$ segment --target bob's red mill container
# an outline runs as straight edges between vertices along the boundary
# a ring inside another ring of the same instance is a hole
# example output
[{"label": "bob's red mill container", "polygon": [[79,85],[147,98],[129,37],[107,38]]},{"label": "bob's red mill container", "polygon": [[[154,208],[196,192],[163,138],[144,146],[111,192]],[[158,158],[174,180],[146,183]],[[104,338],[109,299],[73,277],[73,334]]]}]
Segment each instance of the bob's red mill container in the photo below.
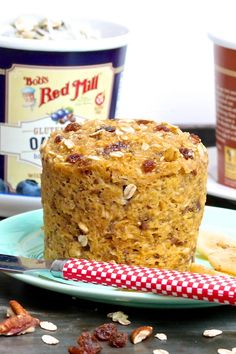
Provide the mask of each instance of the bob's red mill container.
[{"label": "bob's red mill container", "polygon": [[217,148],[218,170],[218,182],[229,187],[236,188],[236,32],[232,31],[231,35],[215,34],[210,33],[209,36],[214,42],[215,83],[216,111],[216,140]]},{"label": "bob's red mill container", "polygon": [[113,23],[95,20],[89,21],[69,20],[65,21],[53,20],[38,16],[23,16],[0,26],[0,86],[1,90],[0,101],[0,193],[20,194],[34,196],[40,196],[40,180],[41,164],[39,150],[40,145],[51,132],[65,127],[68,123],[85,119],[98,119],[115,118],[116,105],[120,80],[124,65],[127,43],[128,30],[123,26]]}]

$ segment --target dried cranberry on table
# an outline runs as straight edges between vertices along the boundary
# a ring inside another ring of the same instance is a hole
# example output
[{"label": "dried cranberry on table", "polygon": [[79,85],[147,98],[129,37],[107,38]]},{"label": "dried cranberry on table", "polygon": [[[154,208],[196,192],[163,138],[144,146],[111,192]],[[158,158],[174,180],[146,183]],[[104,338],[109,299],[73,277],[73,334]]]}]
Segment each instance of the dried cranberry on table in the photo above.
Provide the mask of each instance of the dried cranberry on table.
[{"label": "dried cranberry on table", "polygon": [[97,339],[94,335],[89,332],[85,331],[87,332],[82,332],[82,334],[78,337],[77,342],[79,345],[86,348],[87,346],[90,347],[88,346],[98,347],[96,348],[100,347],[100,345]]},{"label": "dried cranberry on table", "polygon": [[78,347],[74,346],[75,347],[70,347],[68,348],[68,352],[71,354],[98,354],[100,353],[102,349],[101,348],[98,352],[97,350],[92,348],[88,348],[86,349],[82,347]]},{"label": "dried cranberry on table", "polygon": [[113,347],[120,348],[124,347],[127,343],[128,339],[128,334],[123,332],[114,332],[111,336],[109,340],[109,344]]},{"label": "dried cranberry on table", "polygon": [[77,342],[80,345],[78,346],[72,346],[68,348],[68,352],[71,354],[98,354],[101,352],[102,348],[97,339],[94,335],[89,332],[82,332],[82,334],[78,337]]},{"label": "dried cranberry on table", "polygon": [[111,335],[117,332],[117,326],[115,324],[111,323],[107,323],[100,326],[95,329],[94,334],[96,338],[102,341],[106,341],[110,339]]}]

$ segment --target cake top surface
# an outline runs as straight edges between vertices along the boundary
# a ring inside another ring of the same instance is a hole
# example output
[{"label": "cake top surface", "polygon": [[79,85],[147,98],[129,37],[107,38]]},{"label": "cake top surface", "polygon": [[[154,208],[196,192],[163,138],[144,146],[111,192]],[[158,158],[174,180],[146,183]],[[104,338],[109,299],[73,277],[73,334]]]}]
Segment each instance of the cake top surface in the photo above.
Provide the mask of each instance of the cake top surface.
[{"label": "cake top surface", "polygon": [[114,120],[87,120],[82,125],[75,122],[67,125],[63,130],[53,132],[41,147],[41,154],[42,160],[52,161],[54,164],[65,165],[64,167],[82,169],[99,165],[108,166],[124,165],[137,169],[141,174],[148,173],[157,172],[164,169],[171,164],[173,168],[178,170],[182,167],[187,174],[196,169],[198,163],[202,163],[207,164],[207,151],[200,139],[197,135],[186,132],[182,132],[178,127],[163,122],[159,123],[151,120],[125,120],[118,119]]}]

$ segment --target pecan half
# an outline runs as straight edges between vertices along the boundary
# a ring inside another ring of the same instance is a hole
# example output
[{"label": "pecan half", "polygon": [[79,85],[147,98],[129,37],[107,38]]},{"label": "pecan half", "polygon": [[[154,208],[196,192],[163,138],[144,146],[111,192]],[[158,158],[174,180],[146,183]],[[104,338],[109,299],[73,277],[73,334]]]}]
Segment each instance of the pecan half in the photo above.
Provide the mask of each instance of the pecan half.
[{"label": "pecan half", "polygon": [[134,344],[140,343],[142,341],[150,337],[153,332],[153,327],[149,326],[141,326],[132,331],[130,338],[131,342]]},{"label": "pecan half", "polygon": [[23,307],[20,303],[15,300],[10,300],[9,303],[10,306],[12,311],[15,315],[27,315],[29,314],[27,310],[24,308]]},{"label": "pecan half", "polygon": [[38,326],[39,322],[39,320],[30,316],[31,315],[15,315],[17,316],[12,316],[4,321],[0,323],[0,335],[10,336],[24,334],[28,332],[32,332],[34,331],[36,326]]},{"label": "pecan half", "polygon": [[11,310],[11,316],[5,320],[0,323],[0,335],[10,336],[14,335],[18,335],[27,333],[32,332],[36,329],[34,328],[39,325],[39,321],[38,319],[31,316],[17,301],[13,300],[12,299],[9,303]]}]

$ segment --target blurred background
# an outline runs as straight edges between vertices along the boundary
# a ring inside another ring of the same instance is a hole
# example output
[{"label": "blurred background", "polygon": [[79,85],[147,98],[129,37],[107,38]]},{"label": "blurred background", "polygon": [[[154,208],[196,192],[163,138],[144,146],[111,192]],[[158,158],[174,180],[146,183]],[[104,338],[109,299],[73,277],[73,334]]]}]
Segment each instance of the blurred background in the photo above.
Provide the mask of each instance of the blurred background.
[{"label": "blurred background", "polygon": [[10,16],[14,17],[23,14],[31,13],[50,14],[61,17],[71,15],[80,17],[99,18],[121,23],[127,26],[130,30],[130,36],[118,107],[116,116],[126,118],[149,118],[181,125],[215,125],[213,45],[207,35],[208,31],[215,26],[223,26],[236,11],[236,2],[228,0],[177,0],[121,0],[117,1],[107,0],[69,0],[65,1],[49,0],[34,1],[30,0],[8,0],[0,14],[0,19]]}]

